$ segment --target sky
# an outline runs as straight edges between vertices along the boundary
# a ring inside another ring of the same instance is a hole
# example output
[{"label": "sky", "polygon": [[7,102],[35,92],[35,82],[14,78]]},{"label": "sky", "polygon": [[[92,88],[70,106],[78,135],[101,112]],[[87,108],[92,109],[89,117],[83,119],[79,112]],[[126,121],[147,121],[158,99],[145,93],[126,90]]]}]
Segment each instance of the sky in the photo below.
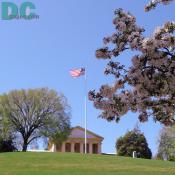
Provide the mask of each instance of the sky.
[{"label": "sky", "polygon": [[[150,36],[153,32],[156,26],[161,26],[168,20],[173,20],[175,16],[174,13],[175,2],[168,6],[164,6],[160,5],[157,9],[147,13],[144,12],[144,6],[149,0],[82,0],[47,0],[43,1],[37,0],[29,0],[36,5],[35,13],[39,15],[39,19],[29,20],[11,20],[9,21],[0,19],[0,73],[0,93],[8,92],[14,89],[22,89],[46,87],[50,88],[62,93],[66,96],[71,107],[71,125],[75,126],[79,125],[84,127],[84,76],[74,80],[69,74],[69,70],[73,68],[86,67],[87,73],[87,90],[99,89],[102,84],[112,83],[114,79],[104,76],[103,72],[107,62],[103,60],[97,60],[95,57],[95,50],[103,46],[102,39],[106,36],[110,35],[115,31],[112,22],[114,15],[114,10],[118,8],[122,8],[126,11],[130,11],[133,15],[137,17],[137,23],[146,29],[145,36]],[[114,153],[116,139],[125,134],[128,130],[132,130],[138,121],[138,113],[129,113],[123,117],[119,123],[111,122],[98,118],[100,111],[94,108],[92,102],[87,101],[87,123],[88,129],[104,137],[102,147],[102,151],[106,153]],[[158,123],[154,123],[150,118],[149,122],[140,125],[140,129],[145,135],[154,155],[157,150],[157,141],[160,130],[162,126]],[[116,59],[129,66],[132,54],[127,52]],[[16,0],[8,0],[18,5],[26,1]]]}]

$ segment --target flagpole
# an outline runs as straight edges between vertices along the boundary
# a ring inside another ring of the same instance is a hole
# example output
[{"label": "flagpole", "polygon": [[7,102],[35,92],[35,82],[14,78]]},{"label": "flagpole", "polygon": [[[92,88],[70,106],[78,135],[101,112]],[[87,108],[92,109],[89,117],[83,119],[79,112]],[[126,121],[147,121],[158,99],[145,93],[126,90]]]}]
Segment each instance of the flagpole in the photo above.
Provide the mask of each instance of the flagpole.
[{"label": "flagpole", "polygon": [[84,123],[85,121],[85,152],[83,153],[87,154],[87,75],[86,71],[87,71],[85,68],[85,77],[84,75],[85,79],[85,114],[84,114],[85,116],[84,121],[85,119]]}]

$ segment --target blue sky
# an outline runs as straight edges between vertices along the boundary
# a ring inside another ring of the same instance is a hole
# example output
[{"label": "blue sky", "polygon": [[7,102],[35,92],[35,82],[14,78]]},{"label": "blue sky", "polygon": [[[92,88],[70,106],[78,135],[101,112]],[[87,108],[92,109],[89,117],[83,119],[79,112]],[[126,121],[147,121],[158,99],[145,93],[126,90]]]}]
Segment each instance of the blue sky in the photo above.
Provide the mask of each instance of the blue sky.
[{"label": "blue sky", "polygon": [[[87,67],[88,90],[97,89],[103,84],[112,83],[113,79],[109,77],[105,77],[103,73],[106,63],[105,61],[95,59],[95,50],[103,45],[102,41],[103,37],[112,34],[114,27],[111,20],[115,17],[113,11],[117,8],[122,8],[130,12],[137,17],[137,21],[139,25],[144,26],[146,30],[145,35],[151,35],[157,25],[163,25],[165,21],[174,19],[174,4],[167,6],[160,6],[155,10],[148,13],[144,13],[144,5],[149,1],[145,0],[140,1],[136,0],[55,0],[49,1],[29,0],[36,5],[36,12],[40,17],[40,19],[31,21],[19,20],[5,21],[0,19],[0,60],[1,66],[0,73],[0,93],[7,92],[13,89],[47,87],[54,89],[65,94],[72,109],[72,117],[71,122],[73,126],[77,125],[84,126],[84,81],[83,77],[74,79],[69,76],[69,70],[73,68],[82,67]],[[138,120],[137,114],[129,113],[121,119],[120,123],[110,123],[97,117],[101,113],[94,108],[92,103],[88,100],[88,129],[91,130],[104,137],[102,148],[103,152],[111,153],[115,151],[115,140],[129,130],[133,129]],[[140,129],[144,132],[153,153],[156,153],[158,135],[161,127],[158,123],[155,124],[151,119],[149,122],[140,125]],[[122,55],[118,58],[121,62],[128,65],[130,64],[131,55],[129,52]],[[25,1],[17,0],[10,0],[18,5]]]}]

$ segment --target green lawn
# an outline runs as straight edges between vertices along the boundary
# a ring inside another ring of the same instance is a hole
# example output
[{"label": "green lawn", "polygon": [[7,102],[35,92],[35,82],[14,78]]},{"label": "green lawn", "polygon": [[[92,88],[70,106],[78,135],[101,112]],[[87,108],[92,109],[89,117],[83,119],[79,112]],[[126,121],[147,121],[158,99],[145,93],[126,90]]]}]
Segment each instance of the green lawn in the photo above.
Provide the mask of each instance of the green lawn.
[{"label": "green lawn", "polygon": [[28,153],[6,153],[0,154],[0,175],[175,175],[175,163],[171,162],[158,161],[152,160],[134,159],[115,156],[97,155],[90,155],[72,154],[50,153],[32,153],[26,152]]}]

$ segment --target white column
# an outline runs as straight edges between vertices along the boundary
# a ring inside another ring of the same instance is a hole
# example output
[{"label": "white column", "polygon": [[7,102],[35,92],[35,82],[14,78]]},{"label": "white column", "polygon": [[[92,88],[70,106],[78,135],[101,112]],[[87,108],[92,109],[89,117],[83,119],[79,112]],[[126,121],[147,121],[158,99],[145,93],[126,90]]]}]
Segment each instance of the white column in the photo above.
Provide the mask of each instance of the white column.
[{"label": "white column", "polygon": [[98,154],[101,154],[101,143],[102,142],[98,143]]},{"label": "white column", "polygon": [[84,153],[84,149],[83,146],[84,148],[84,143],[80,143],[80,153]]},{"label": "white column", "polygon": [[89,143],[89,153],[92,154],[93,153],[92,146],[93,143]]},{"label": "white column", "polygon": [[51,150],[51,152],[56,152],[56,146],[57,145],[53,144]]},{"label": "white column", "polygon": [[63,152],[64,154],[65,150],[65,142],[62,143],[61,152]]},{"label": "white column", "polygon": [[72,142],[71,145],[71,152],[74,153],[75,151],[74,147],[75,143]]}]

